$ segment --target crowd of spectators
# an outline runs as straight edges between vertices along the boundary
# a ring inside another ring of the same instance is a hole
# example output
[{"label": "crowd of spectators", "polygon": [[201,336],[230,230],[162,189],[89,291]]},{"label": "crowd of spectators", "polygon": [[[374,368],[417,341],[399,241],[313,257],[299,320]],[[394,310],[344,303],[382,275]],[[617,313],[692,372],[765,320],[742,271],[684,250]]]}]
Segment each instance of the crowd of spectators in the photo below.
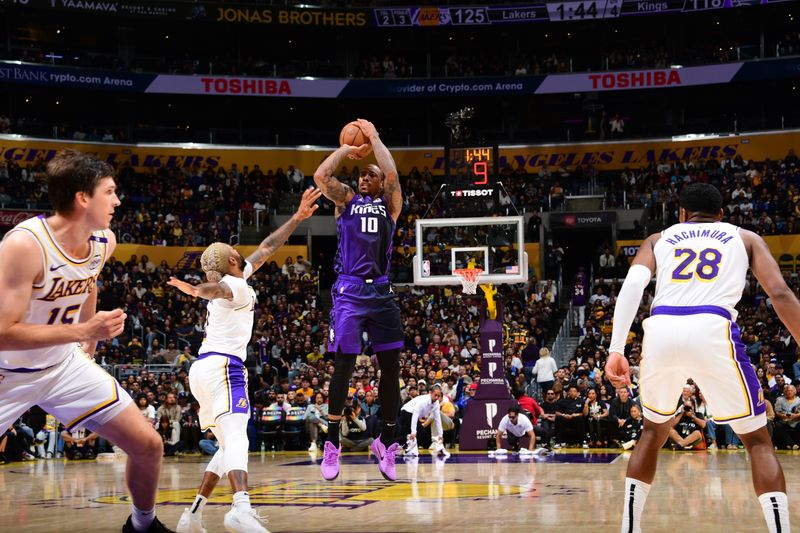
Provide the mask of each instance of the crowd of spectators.
[{"label": "crowd of spectators", "polygon": [[642,207],[648,210],[649,218],[668,226],[678,222],[678,195],[683,185],[697,181],[710,183],[718,187],[723,194],[726,221],[764,235],[791,234],[800,232],[800,162],[793,149],[782,160],[757,162],[744,160],[740,155],[730,159],[667,164],[652,164],[636,169],[628,168],[619,173],[607,174],[602,177],[606,184],[606,205],[613,208],[622,207],[625,198],[629,207]]},{"label": "crowd of spectators", "polygon": [[[105,310],[121,307],[129,314],[125,334],[97,348],[96,360],[114,371],[163,435],[169,454],[214,446],[197,428],[187,373],[201,340],[205,305],[164,285],[172,274],[197,284],[202,278],[195,269],[178,271],[165,262],[156,265],[145,256],[125,259],[111,258],[98,279],[98,307]],[[534,370],[540,349],[551,343],[560,318],[556,284],[533,279],[526,285],[502,287],[510,339],[506,368],[513,392],[541,399],[542,413],[528,412],[540,426],[548,426],[544,441],[591,446],[629,443],[619,429],[637,427],[628,410],[614,422],[612,405],[618,394],[602,377],[617,285],[598,286],[589,300],[574,361],[556,369],[545,383]],[[318,444],[325,436],[325,405],[332,367],[326,348],[328,318],[321,308],[318,269],[302,257],[281,266],[273,262],[255,274],[252,283],[259,301],[247,365],[256,370],[251,385],[253,446],[266,439],[264,412],[279,406],[287,414],[302,409],[302,438]],[[291,172],[231,167],[227,169],[155,169],[143,176],[129,167],[118,168],[119,191],[124,201],[113,228],[137,242],[185,245],[229,238],[235,228],[233,210],[255,199],[271,210],[291,190],[305,187],[307,178]],[[653,197],[672,203],[664,224],[675,222],[680,185],[696,180],[712,181],[724,192],[728,219],[764,234],[797,232],[798,186],[797,157],[791,152],[782,161],[755,163],[737,159],[682,165],[655,165],[635,171],[629,169],[608,181],[609,195],[625,190],[632,203],[637,198],[658,217]],[[398,293],[407,343],[401,357],[404,399],[428,392],[434,383],[440,383],[456,423],[479,375],[477,300],[463,298],[449,289],[408,287]],[[782,419],[798,402],[780,387],[800,377],[796,343],[778,323],[762,290],[751,279],[740,306],[739,322],[747,352],[763,380],[766,398],[776,407],[777,446],[795,446],[797,434],[785,428]],[[534,177],[522,170],[504,169],[503,181],[518,207],[547,209],[556,187],[564,194],[594,169],[580,166],[573,171],[557,168],[555,177],[544,167]],[[403,179],[405,206],[395,237],[394,269],[408,268],[414,239],[414,219],[427,209],[437,188],[430,170],[413,169]],[[378,367],[367,343],[352,382],[351,397],[364,414],[366,438],[371,438],[376,425]],[[46,203],[46,188],[36,175],[37,167],[8,162],[0,166],[0,194]],[[41,416],[38,424],[29,421],[8,431],[0,445],[0,453],[38,453],[39,431],[47,427]],[[598,274],[611,279],[623,277],[627,259],[607,249],[600,257]],[[627,349],[636,376],[641,340],[641,321],[645,318],[652,296],[645,297]],[[164,424],[156,409],[170,404],[169,394],[183,410]],[[358,168],[340,170],[341,179],[354,186]],[[713,420],[700,429],[716,445]],[[140,373],[141,365],[152,365],[160,374]],[[103,443],[79,435],[74,439],[103,447]],[[796,276],[787,278],[796,294],[800,288]],[[685,447],[689,432],[673,444]],[[730,437],[724,437],[727,445],[739,445]]]},{"label": "crowd of spectators", "polygon": [[[113,50],[102,51],[76,46],[55,46],[51,44],[27,43],[14,44],[4,55],[8,59],[43,64],[55,64],[122,71],[167,73],[171,74],[288,77],[314,76],[319,77],[394,78],[440,76],[456,77],[534,75],[571,72],[647,68],[666,68],[676,63],[684,66],[720,63],[758,58],[760,44],[756,41],[743,43],[716,39],[711,42],[687,43],[680,54],[670,53],[665,45],[644,43],[630,48],[614,42],[611,47],[598,50],[594,43],[572,42],[572,56],[567,56],[545,42],[533,49],[525,49],[512,58],[507,54],[492,54],[464,49],[441,58],[436,57],[437,50],[433,50],[433,60],[428,68],[425,51],[371,53],[354,60],[353,68],[333,58],[321,59],[316,55],[292,48],[291,55],[279,50],[273,56],[218,50],[204,54],[198,51],[151,54],[141,52],[132,58],[124,59]],[[800,40],[796,33],[788,33],[765,51],[767,57],[783,57],[799,54]]]}]

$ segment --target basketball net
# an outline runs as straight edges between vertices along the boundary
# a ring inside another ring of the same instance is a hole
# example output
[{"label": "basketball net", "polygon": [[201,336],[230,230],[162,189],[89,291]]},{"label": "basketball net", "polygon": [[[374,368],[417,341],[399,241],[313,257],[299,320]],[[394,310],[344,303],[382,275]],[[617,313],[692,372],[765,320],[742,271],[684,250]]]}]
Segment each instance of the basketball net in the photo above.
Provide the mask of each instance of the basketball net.
[{"label": "basketball net", "polygon": [[477,294],[478,279],[484,270],[477,268],[464,268],[462,269],[454,269],[453,274],[459,277],[462,284],[463,292],[465,294]]}]

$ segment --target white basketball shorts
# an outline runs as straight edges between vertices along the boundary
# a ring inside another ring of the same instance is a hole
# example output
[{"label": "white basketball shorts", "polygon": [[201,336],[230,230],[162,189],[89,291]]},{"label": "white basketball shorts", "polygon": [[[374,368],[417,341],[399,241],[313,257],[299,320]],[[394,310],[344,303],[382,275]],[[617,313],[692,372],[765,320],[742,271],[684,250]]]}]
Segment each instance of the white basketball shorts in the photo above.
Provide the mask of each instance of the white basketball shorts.
[{"label": "white basketball shorts", "polygon": [[741,341],[738,327],[726,309],[714,306],[676,307],[658,306],[652,310],[650,318],[645,319],[642,358],[640,370],[641,401],[646,418],[656,423],[666,423],[676,412],[678,400],[687,378],[692,378],[701,391],[716,423],[728,423],[764,416],[766,408],[755,372],[745,352],[745,347]]},{"label": "white basketball shorts", "polygon": [[239,358],[231,355],[209,352],[200,355],[190,368],[189,378],[192,393],[200,404],[199,420],[203,430],[216,425],[216,419],[224,414],[233,413],[242,413],[250,415],[250,406],[247,393],[247,370]]},{"label": "white basketball shorts", "polygon": [[75,426],[86,426],[87,422],[100,426],[120,413],[133,402],[127,392],[121,388],[115,379],[99,366],[77,345],[74,350],[63,362],[42,370],[14,371],[0,368],[0,433],[6,430],[13,422],[34,405],[38,405],[47,412],[53,415],[69,429]]}]

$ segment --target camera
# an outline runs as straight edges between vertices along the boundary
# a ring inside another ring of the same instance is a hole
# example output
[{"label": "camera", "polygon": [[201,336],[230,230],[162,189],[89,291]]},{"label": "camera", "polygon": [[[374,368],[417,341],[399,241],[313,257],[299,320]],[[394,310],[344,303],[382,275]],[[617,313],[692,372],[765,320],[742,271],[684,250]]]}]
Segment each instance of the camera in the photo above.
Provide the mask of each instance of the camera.
[{"label": "camera", "polygon": [[459,143],[468,140],[471,136],[471,131],[468,125],[469,120],[472,119],[475,113],[475,109],[471,107],[466,107],[448,114],[444,122],[446,126],[450,128],[453,142]]}]

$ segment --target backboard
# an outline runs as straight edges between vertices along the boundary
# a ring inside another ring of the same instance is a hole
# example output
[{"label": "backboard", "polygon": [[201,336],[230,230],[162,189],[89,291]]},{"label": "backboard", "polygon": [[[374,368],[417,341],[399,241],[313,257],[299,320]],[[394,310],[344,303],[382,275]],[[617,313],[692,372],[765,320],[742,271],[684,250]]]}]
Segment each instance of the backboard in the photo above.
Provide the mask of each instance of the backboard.
[{"label": "backboard", "polygon": [[475,267],[484,270],[479,280],[480,284],[511,284],[525,282],[528,278],[528,263],[524,245],[524,216],[508,216],[504,217],[484,217],[416,219],[416,251],[413,262],[414,284],[423,286],[442,285],[460,285],[460,279],[452,273],[455,268]]}]

